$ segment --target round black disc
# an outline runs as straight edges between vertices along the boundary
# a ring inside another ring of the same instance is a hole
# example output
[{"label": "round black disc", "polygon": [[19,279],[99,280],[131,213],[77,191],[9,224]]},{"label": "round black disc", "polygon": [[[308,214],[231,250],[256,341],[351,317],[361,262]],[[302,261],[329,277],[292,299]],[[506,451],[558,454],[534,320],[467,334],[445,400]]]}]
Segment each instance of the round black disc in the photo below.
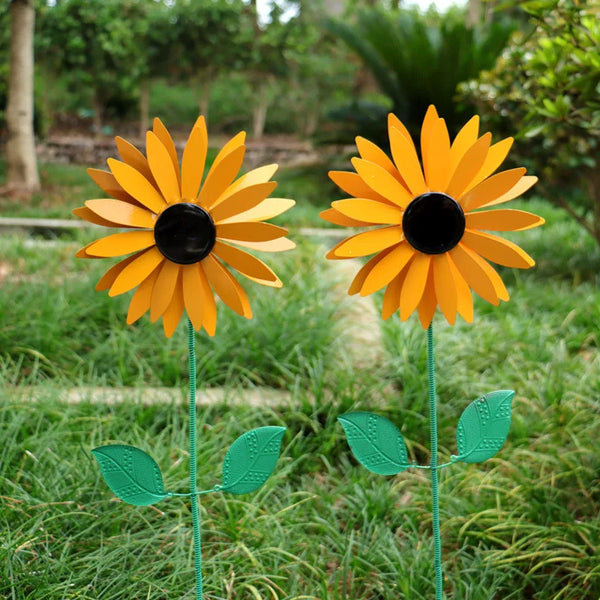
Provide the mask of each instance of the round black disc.
[{"label": "round black disc", "polygon": [[402,224],[405,237],[414,248],[426,254],[441,254],[450,250],[456,246],[464,234],[465,228],[465,218],[463,210],[453,198],[441,192],[428,192],[413,199],[404,212]]},{"label": "round black disc", "polygon": [[179,264],[191,264],[199,261],[206,257],[213,248],[216,238],[216,229],[210,214],[199,206],[194,204],[182,202],[167,207],[159,216],[156,222],[154,230],[155,243],[160,252],[168,259]]}]

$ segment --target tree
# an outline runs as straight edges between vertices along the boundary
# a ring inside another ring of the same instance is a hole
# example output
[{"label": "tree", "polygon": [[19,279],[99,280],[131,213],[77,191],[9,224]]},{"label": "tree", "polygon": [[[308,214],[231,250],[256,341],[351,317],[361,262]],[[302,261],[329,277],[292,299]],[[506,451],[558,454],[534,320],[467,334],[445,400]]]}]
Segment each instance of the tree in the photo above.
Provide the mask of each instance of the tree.
[{"label": "tree", "polygon": [[40,187],[35,148],[35,143],[33,127],[34,35],[35,12],[33,0],[12,0],[10,5],[11,23],[10,61],[6,118],[8,134],[7,151],[7,186],[9,193],[19,195],[29,195]]},{"label": "tree", "polygon": [[600,103],[597,98],[600,87],[600,23],[598,19],[600,0],[537,0],[520,3],[533,17],[535,28],[529,36],[517,33],[492,70],[482,73],[479,79],[461,86],[462,98],[476,103],[487,125],[502,134],[520,132],[515,157],[540,176],[542,187],[549,199],[566,210],[600,243],[600,162],[598,155],[600,144]]},{"label": "tree", "polygon": [[323,12],[326,7],[326,3],[314,0],[309,5],[305,3],[291,24],[292,31],[286,43],[285,60],[291,83],[291,95],[293,99],[299,131],[305,136],[310,137],[317,133],[319,122],[325,112],[333,103],[341,101],[344,96],[344,91],[350,87],[355,76],[356,68],[349,56],[349,52],[344,45],[323,27]]},{"label": "tree", "polygon": [[287,60],[288,51],[293,44],[293,38],[297,21],[293,18],[286,22],[282,20],[283,9],[276,3],[272,2],[267,24],[259,23],[256,0],[252,0],[243,12],[244,20],[239,37],[244,53],[241,65],[249,80],[252,87],[254,100],[253,107],[252,132],[254,138],[259,139],[263,136],[269,104],[274,100],[275,85],[277,81],[281,82],[290,76],[289,66]]},{"label": "tree", "polygon": [[[242,0],[179,0],[167,11],[169,24],[162,29],[156,29],[153,25],[149,30],[149,36],[155,35],[155,64],[164,70],[164,74],[172,80],[196,83],[200,87],[199,108],[201,115],[208,116],[211,86],[217,73],[224,69],[232,70],[239,67],[243,59],[243,52],[239,42],[239,32],[242,25],[242,15],[245,5]],[[162,37],[162,48],[160,42],[159,37]]]},{"label": "tree", "polygon": [[145,60],[145,49],[143,44],[146,22],[144,18],[145,4],[134,0],[61,0],[53,6],[49,6],[41,15],[39,48],[53,70],[70,79],[72,86],[90,91],[95,133],[100,136],[105,108],[111,98],[124,96],[136,91]]},{"label": "tree", "polygon": [[[465,25],[463,12],[447,13],[442,17],[436,13],[421,15],[415,10],[393,10],[369,9],[358,12],[354,23],[332,18],[327,27],[354,51],[371,71],[381,90],[391,101],[391,110],[401,118],[412,134],[416,136],[428,105],[434,103],[446,120],[451,133],[455,133],[468,116],[468,107],[459,107],[455,101],[456,89],[459,82],[474,78],[482,69],[490,67],[506,43],[511,31],[510,26],[494,23],[485,28],[470,28]],[[361,132],[376,137],[379,143],[386,144],[385,127],[378,131]],[[354,106],[354,119],[361,121],[360,106]],[[369,114],[361,120],[369,123],[374,108],[369,107]],[[387,107],[380,107],[379,112],[387,112]]]}]

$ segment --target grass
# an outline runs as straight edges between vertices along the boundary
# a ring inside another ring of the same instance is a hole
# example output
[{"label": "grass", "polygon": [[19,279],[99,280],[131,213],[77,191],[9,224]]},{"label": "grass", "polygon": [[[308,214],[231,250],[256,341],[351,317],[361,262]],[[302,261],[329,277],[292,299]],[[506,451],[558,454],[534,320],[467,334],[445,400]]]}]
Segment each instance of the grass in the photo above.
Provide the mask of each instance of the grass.
[{"label": "grass", "polygon": [[[0,299],[0,369],[9,380],[35,383],[48,377],[61,378],[73,384],[84,382],[105,385],[179,385],[187,376],[185,329],[182,323],[172,338],[165,340],[161,325],[151,324],[146,316],[131,327],[124,320],[130,295],[113,299],[92,289],[109,264],[100,261],[79,261],[72,258],[79,244],[70,243],[42,246],[15,237],[0,241],[2,260],[9,274],[3,284]],[[202,333],[199,340],[199,379],[206,385],[240,384],[285,387],[304,382],[314,365],[321,364],[328,368],[338,359],[335,351],[345,340],[334,318],[338,308],[325,273],[326,265],[318,259],[311,245],[301,243],[298,251],[270,257],[270,263],[287,284],[281,291],[254,285],[246,285],[255,317],[251,320],[241,319],[220,303],[217,334],[213,339]]]},{"label": "grass", "polygon": [[[269,482],[254,495],[227,498],[216,493],[202,498],[206,600],[240,599],[305,600],[423,600],[432,598],[430,487],[426,472],[410,470],[390,479],[371,475],[352,458],[336,417],[350,410],[375,410],[395,422],[405,438],[411,458],[425,464],[429,459],[424,333],[414,318],[403,324],[395,317],[382,324],[381,360],[366,370],[353,365],[347,319],[319,246],[292,231],[300,249],[269,260],[286,284],[281,291],[247,285],[256,319],[248,322],[220,307],[217,337],[198,336],[199,378],[203,385],[224,384],[232,390],[262,385],[288,389],[291,400],[283,407],[212,404],[199,410],[199,478],[206,489],[219,481],[223,457],[230,443],[248,429],[267,424],[288,426],[277,468]],[[170,342],[145,318],[131,328],[123,323],[128,298],[109,299],[91,288],[108,265],[105,261],[74,261],[72,251],[89,239],[89,230],[80,239],[45,245],[14,237],[1,240],[0,355],[0,597],[15,600],[192,598],[191,518],[185,500],[168,499],[151,508],[134,508],[113,498],[88,450],[111,441],[134,444],[156,457],[169,490],[185,491],[188,472],[186,406],[175,403],[147,405],[134,401],[137,391],[151,385],[186,385],[185,331],[182,325]],[[464,407],[481,394],[499,388],[516,389],[509,440],[495,458],[478,465],[457,464],[442,471],[441,500],[446,595],[454,600],[598,600],[600,596],[600,359],[598,325],[600,321],[599,250],[564,214],[540,200],[517,205],[545,215],[547,226],[513,236],[539,262],[535,270],[502,270],[512,300],[496,308],[476,299],[476,325],[436,323],[441,461],[454,454],[456,425]],[[130,398],[117,405],[64,402],[64,390],[80,383],[135,386]],[[294,225],[314,223],[319,204],[317,174],[299,171],[282,180],[283,195],[306,196],[304,213]],[[24,400],[30,393],[36,383],[36,401]]]}]

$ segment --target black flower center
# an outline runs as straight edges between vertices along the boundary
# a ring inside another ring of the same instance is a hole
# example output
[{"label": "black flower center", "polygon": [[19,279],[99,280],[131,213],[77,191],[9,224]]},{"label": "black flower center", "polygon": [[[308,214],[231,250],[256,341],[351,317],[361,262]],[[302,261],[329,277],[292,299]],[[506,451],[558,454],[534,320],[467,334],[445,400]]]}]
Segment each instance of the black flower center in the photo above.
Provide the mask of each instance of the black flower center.
[{"label": "black flower center", "polygon": [[211,216],[201,206],[185,202],[168,206],[159,216],[155,224],[154,232],[155,242],[158,249],[167,259],[179,264],[191,264],[199,261],[206,257],[213,248],[216,238],[216,230]]},{"label": "black flower center", "polygon": [[465,218],[463,210],[453,198],[441,192],[428,192],[413,199],[404,212],[402,224],[405,237],[414,248],[426,254],[441,254],[450,250],[456,246],[464,234],[465,228]]}]

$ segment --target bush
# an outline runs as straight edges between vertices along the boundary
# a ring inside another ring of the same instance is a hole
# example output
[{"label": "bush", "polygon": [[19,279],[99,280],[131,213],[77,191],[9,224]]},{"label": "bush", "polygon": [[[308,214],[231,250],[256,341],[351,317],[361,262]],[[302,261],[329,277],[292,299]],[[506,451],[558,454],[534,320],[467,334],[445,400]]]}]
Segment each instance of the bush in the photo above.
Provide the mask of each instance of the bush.
[{"label": "bush", "polygon": [[[548,197],[575,217],[600,244],[600,167],[597,157],[600,135],[600,103],[597,98],[600,88],[600,24],[597,18],[600,0],[540,0],[521,4],[533,15],[535,29],[529,37],[516,33],[492,70],[483,73],[478,80],[461,85],[462,98],[476,103],[488,128],[509,136],[518,130],[520,139],[513,158],[532,168],[541,178]],[[574,192],[564,194],[570,187]]]},{"label": "bush", "polygon": [[[456,106],[455,97],[458,83],[475,77],[482,69],[491,67],[507,41],[512,29],[510,25],[494,23],[485,28],[470,28],[465,25],[463,12],[453,11],[441,16],[435,13],[424,16],[415,10],[393,11],[373,8],[359,12],[355,24],[339,20],[330,20],[327,27],[338,36],[359,56],[375,78],[380,89],[391,100],[392,110],[405,124],[413,136],[418,136],[423,116],[429,104],[435,104],[439,112],[445,118],[451,134],[455,134],[470,114],[470,108]],[[386,119],[381,122],[379,135],[370,139],[380,144],[387,145]],[[367,116],[354,115],[356,123],[368,125],[372,120]],[[352,131],[364,135],[368,131]]]}]

